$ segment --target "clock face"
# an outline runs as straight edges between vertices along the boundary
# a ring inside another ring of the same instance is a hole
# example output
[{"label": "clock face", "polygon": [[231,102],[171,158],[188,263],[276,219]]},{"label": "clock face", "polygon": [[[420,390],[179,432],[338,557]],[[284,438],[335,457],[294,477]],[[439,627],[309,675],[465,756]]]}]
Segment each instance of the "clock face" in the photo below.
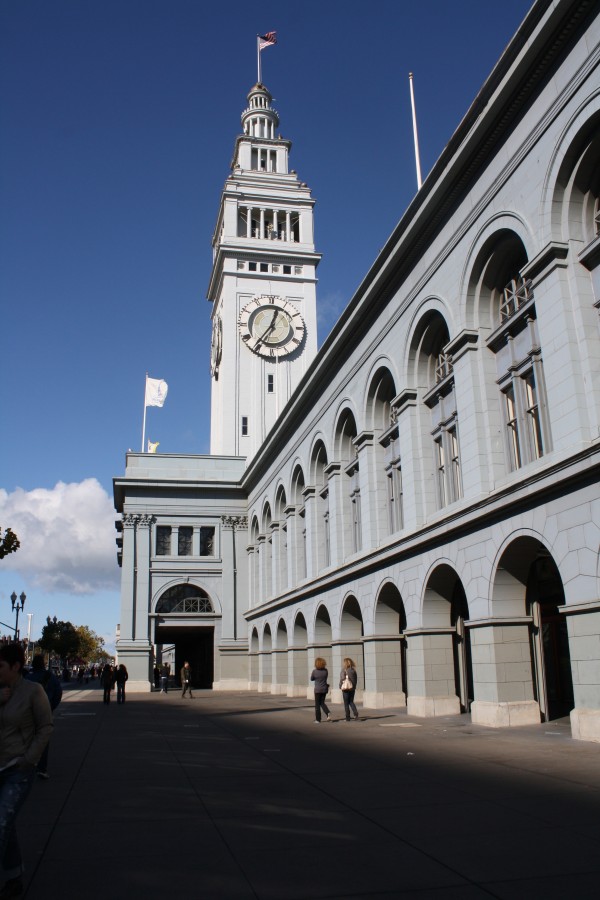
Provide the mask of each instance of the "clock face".
[{"label": "clock face", "polygon": [[211,343],[211,375],[218,376],[218,372],[221,360],[222,350],[222,321],[219,315],[213,320],[213,325]]},{"label": "clock face", "polygon": [[240,335],[245,344],[254,352],[265,357],[276,358],[290,354],[302,344],[305,329],[302,317],[294,305],[280,297],[263,295],[255,298],[245,306],[240,315],[239,322]]}]

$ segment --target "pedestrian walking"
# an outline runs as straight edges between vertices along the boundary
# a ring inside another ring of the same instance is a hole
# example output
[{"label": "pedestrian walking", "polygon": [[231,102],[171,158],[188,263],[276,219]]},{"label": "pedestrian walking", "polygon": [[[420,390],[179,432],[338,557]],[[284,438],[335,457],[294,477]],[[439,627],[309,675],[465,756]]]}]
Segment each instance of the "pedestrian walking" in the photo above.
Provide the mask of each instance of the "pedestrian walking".
[{"label": "pedestrian walking", "polygon": [[315,723],[321,723],[321,708],[325,714],[327,721],[331,721],[330,711],[325,702],[326,696],[329,689],[328,678],[328,672],[325,659],[319,657],[315,659],[315,667],[311,675],[311,679],[314,683],[315,711]]},{"label": "pedestrian walking", "polygon": [[117,703],[121,704],[125,702],[125,685],[128,678],[128,674],[126,666],[124,664],[120,664],[115,674],[115,680],[117,691]]},{"label": "pedestrian walking", "polygon": [[189,698],[193,699],[192,693],[191,676],[191,670],[189,662],[186,661],[183,666],[180,673],[180,677],[182,686],[182,697],[185,697],[187,691],[189,691]]},{"label": "pedestrian walking", "polygon": [[153,675],[154,687],[157,692],[160,688],[160,669],[156,663],[155,664],[153,670]]},{"label": "pedestrian walking", "polygon": [[6,881],[0,893],[0,898],[5,899],[23,897],[22,859],[15,826],[17,815],[29,792],[35,778],[36,766],[50,738],[53,727],[50,703],[42,686],[23,677],[25,658],[22,646],[16,642],[0,646],[0,865],[3,870]]},{"label": "pedestrian walking", "polygon": [[110,664],[106,664],[103,669],[100,678],[100,682],[103,689],[103,701],[106,705],[110,703],[111,693],[114,686],[114,673],[113,668]]},{"label": "pedestrian walking", "polygon": [[[44,689],[48,698],[52,712],[57,708],[61,701],[63,692],[60,680],[50,670],[45,667],[44,657],[42,654],[38,654],[33,657],[31,665],[31,670],[27,676],[28,680],[32,681],[41,685]],[[48,742],[43,752],[37,765],[37,774],[41,779],[49,779],[48,768],[49,744]]]},{"label": "pedestrian walking", "polygon": [[354,700],[357,684],[357,673],[354,661],[350,658],[344,658],[343,663],[343,667],[340,674],[340,679],[339,686],[342,691],[346,721],[350,721],[350,714],[352,711],[355,721],[359,718],[357,709]]},{"label": "pedestrian walking", "polygon": [[160,678],[161,692],[168,693],[168,681],[170,673],[170,667],[168,663],[163,663],[161,667],[160,674]]}]

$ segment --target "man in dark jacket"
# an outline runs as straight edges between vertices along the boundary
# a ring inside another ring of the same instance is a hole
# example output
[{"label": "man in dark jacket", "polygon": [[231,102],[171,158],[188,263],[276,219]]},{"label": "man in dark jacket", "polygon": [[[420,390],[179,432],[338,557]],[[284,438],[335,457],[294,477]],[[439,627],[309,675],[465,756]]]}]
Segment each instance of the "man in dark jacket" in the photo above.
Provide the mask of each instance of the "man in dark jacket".
[{"label": "man in dark jacket", "polygon": [[[52,712],[55,710],[60,703],[62,698],[62,687],[58,678],[49,670],[45,667],[43,655],[40,654],[33,657],[31,665],[31,669],[28,675],[28,679],[41,685],[44,689],[49,700]],[[49,779],[48,768],[48,764],[49,744],[47,744],[37,765],[37,775],[44,779]]]}]

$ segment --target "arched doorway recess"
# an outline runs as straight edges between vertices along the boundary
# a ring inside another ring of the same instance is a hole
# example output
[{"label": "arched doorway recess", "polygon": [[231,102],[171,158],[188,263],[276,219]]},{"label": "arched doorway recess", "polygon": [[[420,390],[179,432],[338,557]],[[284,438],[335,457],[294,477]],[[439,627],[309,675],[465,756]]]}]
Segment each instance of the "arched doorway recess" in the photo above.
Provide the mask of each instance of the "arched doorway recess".
[{"label": "arched doorway recess", "polygon": [[406,640],[404,633],[406,626],[406,613],[400,592],[393,583],[389,582],[382,587],[376,602],[374,621],[374,634],[364,636],[365,680],[364,705],[373,708],[382,708],[392,706],[405,706],[408,689],[406,665]]},{"label": "arched doorway recess", "polygon": [[214,677],[214,647],[215,611],[210,598],[206,592],[193,584],[186,583],[172,586],[163,592],[156,605],[154,617],[154,641],[157,646],[157,658],[171,659],[172,673],[178,682],[180,671],[186,661],[190,662],[192,686],[198,688],[212,688]]}]

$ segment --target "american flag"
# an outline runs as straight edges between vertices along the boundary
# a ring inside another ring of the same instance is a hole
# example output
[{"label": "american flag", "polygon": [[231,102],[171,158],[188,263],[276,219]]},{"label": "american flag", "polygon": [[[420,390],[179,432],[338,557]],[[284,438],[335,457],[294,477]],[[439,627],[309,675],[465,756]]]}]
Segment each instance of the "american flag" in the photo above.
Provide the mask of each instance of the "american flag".
[{"label": "american flag", "polygon": [[259,34],[260,41],[259,46],[259,50],[262,50],[267,47],[273,45],[277,43],[276,33],[275,31],[271,31],[261,36]]}]

